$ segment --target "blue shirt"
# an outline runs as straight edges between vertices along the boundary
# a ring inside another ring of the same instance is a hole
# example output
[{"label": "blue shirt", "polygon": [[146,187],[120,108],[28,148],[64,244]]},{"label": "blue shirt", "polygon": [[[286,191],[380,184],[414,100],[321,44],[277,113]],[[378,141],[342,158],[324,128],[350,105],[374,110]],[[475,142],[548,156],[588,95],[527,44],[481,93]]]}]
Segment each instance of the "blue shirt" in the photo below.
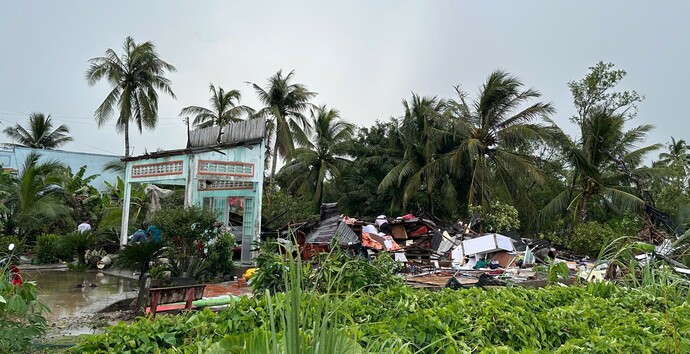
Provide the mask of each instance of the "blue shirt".
[{"label": "blue shirt", "polygon": [[152,237],[153,241],[157,242],[161,242],[161,230],[154,225],[150,225],[147,229],[146,232]]},{"label": "blue shirt", "polygon": [[139,229],[137,230],[136,230],[132,237],[132,243],[145,242],[147,242],[147,237],[145,232],[143,229]]}]

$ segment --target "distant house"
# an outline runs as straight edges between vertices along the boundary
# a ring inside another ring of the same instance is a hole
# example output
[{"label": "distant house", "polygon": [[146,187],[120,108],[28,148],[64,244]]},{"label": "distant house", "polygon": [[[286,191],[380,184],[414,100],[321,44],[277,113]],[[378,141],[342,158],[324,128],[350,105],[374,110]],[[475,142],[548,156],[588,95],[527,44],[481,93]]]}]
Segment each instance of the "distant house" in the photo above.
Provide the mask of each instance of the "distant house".
[{"label": "distant house", "polygon": [[100,191],[106,191],[107,187],[104,182],[115,183],[118,174],[114,172],[102,172],[105,165],[111,162],[120,160],[122,156],[101,154],[76,152],[57,150],[36,149],[10,144],[0,144],[0,165],[4,170],[8,170],[14,173],[19,173],[24,162],[31,151],[37,151],[41,156],[39,161],[55,160],[71,168],[76,173],[83,166],[87,166],[86,175],[99,175],[91,184]]}]

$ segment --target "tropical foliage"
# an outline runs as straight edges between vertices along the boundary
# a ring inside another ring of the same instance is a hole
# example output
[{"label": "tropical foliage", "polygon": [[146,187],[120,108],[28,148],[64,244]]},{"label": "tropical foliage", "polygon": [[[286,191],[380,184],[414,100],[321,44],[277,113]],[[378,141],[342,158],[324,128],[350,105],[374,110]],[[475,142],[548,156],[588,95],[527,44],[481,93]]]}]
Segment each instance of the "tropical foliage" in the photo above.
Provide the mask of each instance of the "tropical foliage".
[{"label": "tropical foliage", "polygon": [[[210,83],[209,88],[211,95],[209,101],[211,108],[207,108],[198,106],[190,106],[182,109],[179,116],[185,116],[189,115],[194,116],[193,124],[201,128],[212,126],[217,126],[223,128],[231,123],[241,121],[244,116],[250,116],[254,114],[254,110],[248,106],[238,105],[241,98],[241,92],[237,90],[226,91],[221,87],[216,87]],[[222,131],[220,128],[217,141],[220,142]]]},{"label": "tropical foliage", "polygon": [[533,157],[527,153],[531,143],[545,137],[545,131],[538,121],[556,112],[551,104],[542,102],[530,103],[531,100],[539,98],[541,94],[533,89],[524,89],[524,84],[516,77],[500,70],[491,73],[481,88],[477,98],[471,104],[466,101],[466,94],[456,87],[458,101],[449,101],[453,127],[453,137],[459,144],[444,156],[452,175],[460,176],[465,168],[469,167],[470,180],[467,198],[469,204],[478,205],[486,205],[500,196],[506,197],[511,204],[524,206],[530,201],[520,181],[521,177],[541,182],[542,177],[537,168]]},{"label": "tropical foliage", "polygon": [[421,192],[426,195],[427,206],[430,212],[434,213],[433,192],[436,187],[441,187],[445,184],[450,202],[454,201],[457,194],[450,184],[445,174],[439,172],[437,159],[441,141],[440,132],[444,128],[438,125],[443,123],[440,118],[447,102],[440,100],[435,97],[422,97],[414,94],[410,102],[403,100],[404,114],[397,132],[399,140],[402,144],[404,153],[401,162],[397,165],[383,178],[378,188],[378,193],[394,188],[403,190],[402,199],[403,206],[416,195]]},{"label": "tropical foliage", "polygon": [[42,315],[50,310],[40,302],[38,297],[39,291],[37,286],[32,283],[26,283],[22,286],[12,284],[7,280],[9,271],[5,268],[0,270],[0,325],[3,329],[0,333],[0,352],[7,353],[15,353],[26,352],[31,346],[31,340],[44,334],[47,328],[46,318]]},{"label": "tropical foliage", "polygon": [[269,118],[267,127],[272,141],[270,148],[271,158],[271,177],[275,176],[278,157],[289,157],[292,153],[296,144],[305,144],[308,140],[308,134],[311,128],[304,114],[312,105],[308,102],[317,94],[308,90],[303,84],[293,83],[294,71],[290,71],[286,76],[281,70],[269,78],[264,88],[254,83],[251,84],[255,91],[259,100],[264,106],[257,113],[257,117],[265,117]]},{"label": "tropical foliage", "polygon": [[86,73],[86,79],[91,86],[104,78],[112,88],[104,100],[94,113],[96,121],[100,127],[104,125],[111,117],[116,109],[120,111],[115,126],[117,132],[124,133],[125,149],[125,156],[130,156],[129,131],[130,125],[134,125],[141,133],[144,127],[151,129],[157,125],[158,117],[158,90],[174,98],[170,80],[164,76],[169,72],[175,72],[176,68],[159,57],[154,44],[150,42],[136,43],[132,37],[127,37],[123,44],[123,52],[120,56],[112,49],[107,49],[104,56],[94,58],[89,61],[90,66]]},{"label": "tropical foliage", "polygon": [[78,262],[80,264],[85,265],[86,261],[85,257],[86,251],[96,244],[99,240],[97,235],[90,231],[86,231],[82,232],[73,232],[66,235],[60,239],[59,243],[63,248],[72,250],[76,253]]},{"label": "tropical foliage", "polygon": [[139,312],[142,313],[146,305],[147,293],[145,283],[147,274],[151,268],[151,263],[165,256],[165,248],[162,242],[150,241],[152,242],[141,242],[126,245],[120,252],[116,260],[116,265],[120,267],[137,271],[139,275],[139,289],[136,306]]},{"label": "tropical foliage", "polygon": [[[217,352],[249,352],[298,353],[288,349],[291,338],[298,340],[293,345],[306,350],[321,338],[320,319],[328,322],[351,342],[346,348],[358,352],[402,353],[543,351],[565,353],[597,352],[602,353],[641,352],[645,351],[679,353],[690,344],[690,308],[682,298],[660,297],[649,287],[634,291],[603,283],[580,287],[551,287],[544,289],[526,289],[522,288],[446,290],[438,292],[395,287],[366,296],[337,296],[303,291],[299,302],[293,293],[241,299],[220,313],[207,310],[176,317],[162,317],[154,321],[142,317],[131,324],[123,323],[109,329],[107,334],[90,337],[75,348],[76,352],[184,352],[198,352],[211,348]],[[271,339],[272,332],[285,341]],[[273,349],[266,350],[267,343],[275,343]],[[292,327],[291,319],[300,325]],[[329,354],[341,351],[322,351]]]},{"label": "tropical foliage", "polygon": [[36,152],[30,152],[20,169],[22,171],[16,176],[8,177],[4,183],[0,184],[0,192],[4,195],[3,202],[8,211],[8,218],[5,224],[6,234],[18,234],[21,238],[38,233],[46,222],[53,221],[70,214],[71,210],[60,200],[60,185],[64,175],[64,166],[54,160],[39,161],[41,155]]},{"label": "tropical foliage", "polygon": [[505,204],[499,201],[494,201],[490,206],[471,206],[469,209],[472,214],[479,216],[479,221],[480,229],[485,232],[505,232],[518,230],[520,226],[519,213],[513,206]]},{"label": "tropical foliage", "polygon": [[278,174],[278,180],[293,194],[304,196],[313,196],[314,203],[317,208],[321,205],[324,194],[324,186],[327,180],[340,176],[340,170],[349,160],[343,157],[346,152],[346,145],[352,137],[355,126],[341,119],[339,111],[321,106],[311,110],[311,120],[310,124],[313,128],[313,137],[299,148],[295,149],[291,158]]},{"label": "tropical foliage", "polygon": [[8,127],[4,129],[4,133],[10,138],[19,144],[27,147],[39,149],[55,149],[73,140],[69,135],[69,129],[64,125],[60,125],[54,129],[52,119],[50,115],[47,116],[41,113],[31,113],[29,116],[29,123],[28,128],[18,124],[12,127]]}]

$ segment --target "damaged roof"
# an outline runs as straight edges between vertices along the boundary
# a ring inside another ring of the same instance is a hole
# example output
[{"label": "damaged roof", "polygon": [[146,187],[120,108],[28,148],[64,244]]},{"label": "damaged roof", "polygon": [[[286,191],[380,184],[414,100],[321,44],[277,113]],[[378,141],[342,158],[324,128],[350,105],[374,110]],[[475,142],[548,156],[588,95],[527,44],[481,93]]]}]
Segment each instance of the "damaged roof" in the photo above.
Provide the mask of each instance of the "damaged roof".
[{"label": "damaged roof", "polygon": [[338,239],[338,243],[342,245],[347,245],[358,241],[359,239],[355,232],[346,224],[342,222],[337,207],[337,203],[324,203],[321,207],[321,220],[314,230],[306,236],[306,243],[313,244],[330,244],[336,236]]}]

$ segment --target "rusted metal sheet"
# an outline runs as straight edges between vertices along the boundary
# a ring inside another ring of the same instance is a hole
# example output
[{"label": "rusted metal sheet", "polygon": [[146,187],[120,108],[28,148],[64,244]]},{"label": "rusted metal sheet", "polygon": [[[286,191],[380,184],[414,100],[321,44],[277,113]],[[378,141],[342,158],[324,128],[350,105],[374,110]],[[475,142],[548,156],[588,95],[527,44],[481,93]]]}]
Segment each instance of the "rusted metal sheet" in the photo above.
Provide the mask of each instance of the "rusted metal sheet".
[{"label": "rusted metal sheet", "polygon": [[221,129],[219,126],[210,126],[210,127],[195,129],[190,132],[189,141],[191,147],[201,147],[205,146],[218,145],[218,136]]},{"label": "rusted metal sheet", "polygon": [[266,120],[263,118],[256,118],[227,125],[224,129],[221,141],[224,144],[230,144],[245,141],[264,138],[266,134]]},{"label": "rusted metal sheet", "polygon": [[[231,144],[264,138],[266,133],[266,122],[264,118],[257,118],[228,124],[224,127],[214,126],[196,129],[190,131],[189,141],[192,148],[199,147],[214,146],[226,144]],[[222,129],[222,133],[220,143],[218,140],[218,135]]]}]

